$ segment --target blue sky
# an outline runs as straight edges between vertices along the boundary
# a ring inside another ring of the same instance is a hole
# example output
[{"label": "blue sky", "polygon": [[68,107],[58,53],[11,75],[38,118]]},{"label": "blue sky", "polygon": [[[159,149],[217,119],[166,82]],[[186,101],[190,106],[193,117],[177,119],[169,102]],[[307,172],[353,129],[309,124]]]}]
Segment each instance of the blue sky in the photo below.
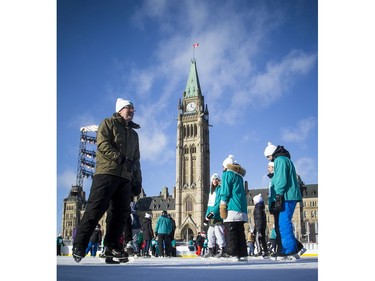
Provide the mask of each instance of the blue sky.
[{"label": "blue sky", "polygon": [[[307,184],[318,184],[318,58],[317,1],[160,1],[57,1],[57,226],[60,230],[63,199],[67,197],[70,189],[76,182],[79,140],[81,127],[99,123],[105,118],[113,114],[117,97],[131,99],[136,106],[135,122],[141,125],[139,132],[144,190],[148,196],[158,195],[164,185],[171,191],[175,183],[175,155],[177,104],[185,88],[193,55],[193,43],[200,43],[194,52],[202,91],[210,113],[210,125],[211,173],[221,172],[221,164],[228,154],[233,154],[237,160],[247,171],[245,178],[249,184],[249,188],[265,188],[268,184],[266,173],[267,159],[262,155],[268,141],[282,145],[289,150],[298,172]],[[84,189],[88,197],[91,181],[84,179]]]}]

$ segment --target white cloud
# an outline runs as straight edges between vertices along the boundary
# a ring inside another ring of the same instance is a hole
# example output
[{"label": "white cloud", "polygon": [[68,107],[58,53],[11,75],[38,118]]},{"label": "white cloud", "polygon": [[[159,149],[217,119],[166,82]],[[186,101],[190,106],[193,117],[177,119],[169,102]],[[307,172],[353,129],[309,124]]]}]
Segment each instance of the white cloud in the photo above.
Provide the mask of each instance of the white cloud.
[{"label": "white cloud", "polygon": [[66,190],[70,190],[72,185],[74,185],[76,182],[76,171],[71,170],[67,169],[69,170],[66,170],[62,173],[57,175],[57,184],[58,188]]},{"label": "white cloud", "polygon": [[282,133],[282,140],[288,142],[302,142],[306,140],[312,130],[316,128],[317,124],[317,122],[316,118],[312,117],[305,119],[299,121],[296,127],[290,128],[283,128],[281,129]]},{"label": "white cloud", "polygon": [[304,158],[297,159],[294,163],[296,170],[297,174],[299,174],[304,182],[306,184],[310,184],[312,183],[317,184],[316,180],[318,172],[316,169],[316,163],[313,159],[304,157]]},{"label": "white cloud", "polygon": [[299,75],[303,75],[310,71],[315,64],[317,58],[316,54],[305,54],[305,52],[293,50],[278,63],[272,62],[267,62],[266,72],[255,75],[251,82],[250,94],[253,95],[261,105],[266,107],[280,98],[283,94],[287,93],[289,88],[300,78]]},{"label": "white cloud", "polygon": [[69,126],[77,129],[77,132],[79,132],[80,128],[85,126],[94,125],[98,125],[96,119],[92,114],[85,112],[85,113],[74,116],[74,119],[70,120]]},{"label": "white cloud", "polygon": [[147,131],[143,131],[140,135],[140,146],[141,156],[142,160],[148,160],[152,162],[159,162],[161,163],[170,160],[164,152],[168,144],[168,139],[166,134],[160,131],[153,131],[151,132]]}]

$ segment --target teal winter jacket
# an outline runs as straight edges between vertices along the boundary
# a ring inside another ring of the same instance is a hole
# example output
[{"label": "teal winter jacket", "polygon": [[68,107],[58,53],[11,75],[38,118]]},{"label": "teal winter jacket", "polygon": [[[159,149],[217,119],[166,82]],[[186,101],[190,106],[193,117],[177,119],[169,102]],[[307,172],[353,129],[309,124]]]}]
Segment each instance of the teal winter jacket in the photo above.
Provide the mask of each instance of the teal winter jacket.
[{"label": "teal winter jacket", "polygon": [[295,169],[293,162],[288,157],[284,156],[277,156],[274,161],[274,173],[271,182],[269,198],[268,202],[269,204],[269,208],[271,208],[271,204],[276,200],[276,195],[282,195],[286,201],[290,201],[294,200],[298,201],[302,201],[302,197],[299,186]]},{"label": "teal winter jacket", "polygon": [[205,216],[207,217],[207,216],[210,212],[214,213],[214,217],[211,219],[215,219],[217,221],[222,221],[219,210],[220,204],[220,197],[221,187],[220,185],[216,186],[215,190],[213,193],[212,190],[213,188],[212,183],[210,189],[209,197],[206,214]]},{"label": "teal winter jacket", "polygon": [[246,196],[243,177],[247,171],[237,164],[230,164],[227,166],[227,170],[224,171],[222,177],[222,182],[220,196],[220,200],[227,202],[227,212],[232,211],[245,214],[247,218],[247,205]]},{"label": "teal winter jacket", "polygon": [[172,223],[170,218],[169,218],[165,215],[161,215],[157,220],[155,228],[155,236],[156,234],[156,233],[161,234],[170,234],[172,231]]}]

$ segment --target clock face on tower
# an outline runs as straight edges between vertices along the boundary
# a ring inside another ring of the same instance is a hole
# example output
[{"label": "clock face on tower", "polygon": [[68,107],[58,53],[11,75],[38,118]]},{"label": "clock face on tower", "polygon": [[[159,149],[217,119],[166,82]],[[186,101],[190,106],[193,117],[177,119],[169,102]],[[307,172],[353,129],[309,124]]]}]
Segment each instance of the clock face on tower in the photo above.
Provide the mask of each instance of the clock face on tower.
[{"label": "clock face on tower", "polygon": [[192,112],[192,111],[196,110],[196,103],[194,102],[189,102],[186,107],[186,109],[188,112]]}]

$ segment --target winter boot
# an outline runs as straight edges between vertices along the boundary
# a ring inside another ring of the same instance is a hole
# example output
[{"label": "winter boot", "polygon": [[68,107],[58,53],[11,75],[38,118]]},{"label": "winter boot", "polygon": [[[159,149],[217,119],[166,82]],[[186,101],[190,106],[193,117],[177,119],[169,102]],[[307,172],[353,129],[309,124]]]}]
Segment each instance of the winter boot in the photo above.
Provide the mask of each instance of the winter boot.
[{"label": "winter boot", "polygon": [[265,257],[269,257],[270,255],[268,251],[265,251],[262,256]]},{"label": "winter boot", "polygon": [[214,256],[214,252],[213,248],[209,248],[209,250],[203,257],[203,258],[207,258],[212,257]]},{"label": "winter boot", "polygon": [[263,256],[262,251],[260,251],[255,254],[253,255],[256,257]]},{"label": "winter boot", "polygon": [[225,247],[222,247],[220,250],[220,252],[218,254],[213,257],[218,258],[228,258],[231,256],[229,255],[225,252]]},{"label": "winter boot", "polygon": [[85,257],[86,253],[85,254],[85,250],[84,248],[79,246],[80,245],[77,245],[73,247],[73,249],[72,254],[74,259],[78,264],[81,260],[81,259]]}]

